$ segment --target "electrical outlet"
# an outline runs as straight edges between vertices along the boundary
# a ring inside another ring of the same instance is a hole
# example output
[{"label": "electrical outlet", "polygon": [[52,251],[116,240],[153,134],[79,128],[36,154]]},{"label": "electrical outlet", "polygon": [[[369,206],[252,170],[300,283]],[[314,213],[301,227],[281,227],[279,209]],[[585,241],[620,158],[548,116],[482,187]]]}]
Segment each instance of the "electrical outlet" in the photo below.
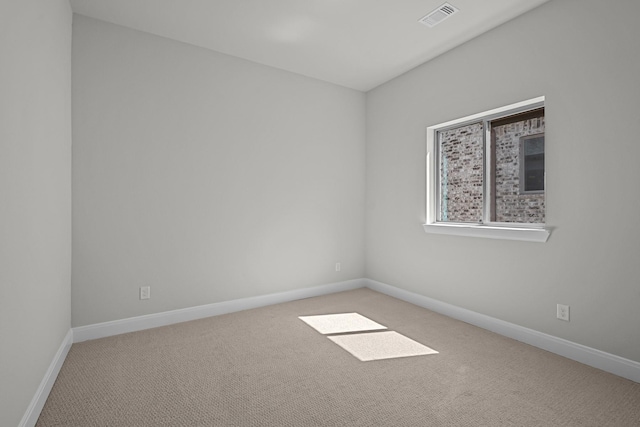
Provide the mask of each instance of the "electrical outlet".
[{"label": "electrical outlet", "polygon": [[140,300],[149,299],[150,299],[150,286],[142,286],[144,287],[140,287],[139,292],[140,290],[139,296]]},{"label": "electrical outlet", "polygon": [[569,321],[569,317],[570,309],[569,305],[557,304],[557,318],[561,320],[568,321]]},{"label": "electrical outlet", "polygon": [[336,263],[335,266],[335,271],[337,272],[341,271],[341,265],[340,263]]}]

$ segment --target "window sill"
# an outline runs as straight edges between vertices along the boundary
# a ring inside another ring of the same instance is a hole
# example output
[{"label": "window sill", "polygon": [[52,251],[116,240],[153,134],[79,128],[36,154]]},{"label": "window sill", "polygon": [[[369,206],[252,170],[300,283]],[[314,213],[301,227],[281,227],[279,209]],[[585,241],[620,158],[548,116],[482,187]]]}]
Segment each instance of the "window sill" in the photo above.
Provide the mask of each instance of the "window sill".
[{"label": "window sill", "polygon": [[497,239],[538,242],[545,243],[550,235],[550,230],[545,228],[529,228],[507,227],[483,225],[451,224],[445,224],[438,223],[434,224],[423,224],[425,232],[433,234],[440,234]]}]

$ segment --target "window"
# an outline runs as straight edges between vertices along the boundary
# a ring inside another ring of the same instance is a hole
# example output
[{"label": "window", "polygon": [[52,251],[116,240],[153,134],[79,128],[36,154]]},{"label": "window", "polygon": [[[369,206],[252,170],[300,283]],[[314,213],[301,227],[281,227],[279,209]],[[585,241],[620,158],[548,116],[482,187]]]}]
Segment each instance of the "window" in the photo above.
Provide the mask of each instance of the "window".
[{"label": "window", "polygon": [[544,193],[544,134],[536,134],[538,135],[524,136],[520,138],[520,194]]},{"label": "window", "polygon": [[545,138],[544,96],[535,99],[477,114],[427,128],[427,222],[424,230],[431,233],[460,235],[545,242],[550,234],[545,227]]}]

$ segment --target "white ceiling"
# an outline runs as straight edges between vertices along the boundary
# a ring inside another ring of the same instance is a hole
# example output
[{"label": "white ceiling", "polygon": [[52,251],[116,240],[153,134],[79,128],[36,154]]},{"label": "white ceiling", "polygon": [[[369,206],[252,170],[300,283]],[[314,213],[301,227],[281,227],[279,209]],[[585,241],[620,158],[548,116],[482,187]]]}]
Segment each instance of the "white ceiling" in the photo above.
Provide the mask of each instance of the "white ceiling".
[{"label": "white ceiling", "polygon": [[547,1],[541,0],[449,0],[459,11],[431,29],[416,21],[443,4],[445,0],[70,0],[74,12],[98,19],[209,49],[362,91],[367,91]]}]

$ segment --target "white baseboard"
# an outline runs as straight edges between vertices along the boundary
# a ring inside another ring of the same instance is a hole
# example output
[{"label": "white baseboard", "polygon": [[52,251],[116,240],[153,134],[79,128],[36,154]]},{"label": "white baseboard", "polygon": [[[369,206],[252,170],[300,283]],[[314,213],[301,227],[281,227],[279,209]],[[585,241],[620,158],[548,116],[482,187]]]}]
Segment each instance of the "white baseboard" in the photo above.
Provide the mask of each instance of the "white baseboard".
[{"label": "white baseboard", "polygon": [[21,427],[34,427],[48,397],[69,350],[73,342],[73,333],[71,328],[67,333],[53,359],[23,417],[18,426]]},{"label": "white baseboard", "polygon": [[500,334],[619,376],[640,383],[640,363],[543,333],[462,308],[370,279],[356,279],[319,286],[199,306],[74,328],[69,330],[48,369],[18,427],[31,427],[35,425],[70,348],[72,343],[167,325],[192,320],[244,310],[365,287],[373,290]]},{"label": "white baseboard", "polygon": [[265,295],[222,302],[152,314],[78,327],[73,328],[73,341],[78,342],[163,326],[193,320],[255,308],[311,297],[360,288],[365,286],[364,279],[354,279],[330,284]]},{"label": "white baseboard", "polygon": [[628,379],[640,383],[640,363],[579,344],[475,312],[449,304],[370,279],[363,279],[367,287],[375,291],[394,297],[447,316],[534,346],[579,362]]}]

